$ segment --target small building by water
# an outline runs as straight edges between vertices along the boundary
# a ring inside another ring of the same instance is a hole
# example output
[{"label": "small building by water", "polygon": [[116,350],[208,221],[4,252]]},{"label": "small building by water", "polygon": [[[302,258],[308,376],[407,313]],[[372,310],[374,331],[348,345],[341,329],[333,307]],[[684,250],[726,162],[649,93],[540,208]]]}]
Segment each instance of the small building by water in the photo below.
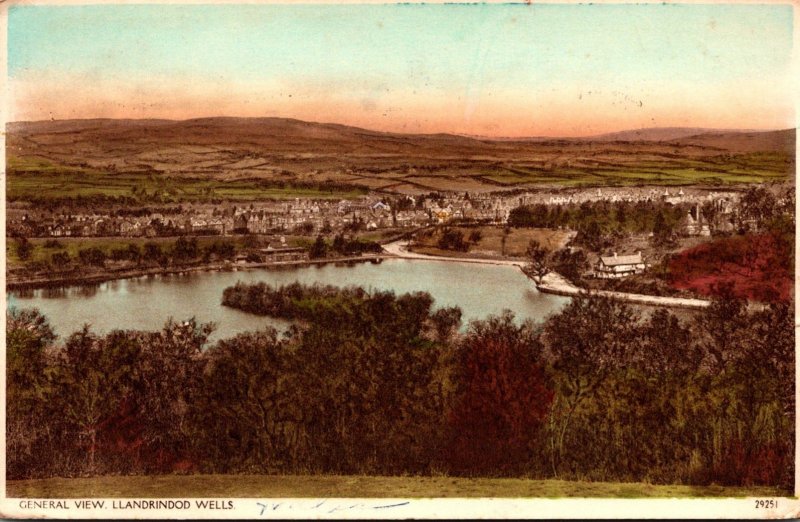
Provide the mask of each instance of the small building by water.
[{"label": "small building by water", "polygon": [[618,256],[616,252],[611,256],[601,256],[595,268],[594,277],[604,279],[615,278],[619,278],[641,273],[645,272],[647,265],[640,251],[630,255],[624,255]]}]

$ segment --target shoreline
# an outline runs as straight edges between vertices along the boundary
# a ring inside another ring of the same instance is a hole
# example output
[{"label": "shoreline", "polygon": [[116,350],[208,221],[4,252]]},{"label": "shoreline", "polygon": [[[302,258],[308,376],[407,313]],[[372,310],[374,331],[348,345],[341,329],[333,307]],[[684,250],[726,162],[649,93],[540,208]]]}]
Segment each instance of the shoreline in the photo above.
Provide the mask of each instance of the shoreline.
[{"label": "shoreline", "polygon": [[[548,294],[572,297],[584,295],[595,295],[638,304],[676,308],[699,309],[707,308],[711,304],[709,300],[694,298],[684,298],[627,293],[607,290],[591,290],[575,286],[558,273],[550,271],[543,279],[541,283],[533,282],[539,292]],[[453,262],[463,262],[512,266],[521,268],[525,265],[525,261],[503,260],[497,260],[478,258],[466,259],[468,258],[443,257],[417,253],[407,250],[407,242],[397,241],[383,246],[386,251],[399,258],[423,260],[433,260]]]},{"label": "shoreline", "polygon": [[[436,256],[408,251],[407,241],[397,240],[383,245],[383,253],[343,257],[241,264],[231,263],[219,263],[190,266],[163,268],[159,267],[141,268],[53,278],[31,278],[19,280],[6,280],[6,291],[31,290],[58,287],[78,286],[98,284],[110,281],[150,276],[181,274],[193,272],[230,271],[320,265],[336,263],[381,262],[385,259],[399,259],[507,266],[513,266],[522,269],[526,262],[519,260]],[[540,283],[532,282],[538,291],[547,294],[574,297],[585,295],[595,295],[637,304],[675,308],[704,309],[710,305],[712,301],[695,298],[682,298],[628,293],[605,290],[591,290],[575,286],[556,272],[549,272]]]},{"label": "shoreline", "polygon": [[83,275],[75,275],[53,278],[31,278],[16,280],[10,280],[6,277],[6,291],[25,290],[32,290],[57,287],[90,285],[119,280],[150,276],[181,274],[191,272],[236,271],[291,266],[307,266],[334,263],[379,262],[395,256],[386,253],[355,256],[302,260],[239,264],[234,263],[224,264],[219,263],[165,268],[158,267],[130,269],[115,271],[108,271]]},{"label": "shoreline", "polygon": [[573,297],[578,296],[588,296],[593,295],[638,304],[652,306],[660,306],[674,308],[697,309],[706,309],[712,302],[708,300],[693,298],[685,298],[636,294],[605,290],[592,290],[575,286],[554,271],[544,276],[542,283],[534,283],[539,291],[543,293]]},{"label": "shoreline", "polygon": [[452,262],[461,263],[486,264],[509,266],[515,266],[521,268],[526,264],[521,260],[478,258],[471,258],[436,256],[425,254],[416,253],[407,249],[407,241],[400,240],[382,245],[385,251],[393,257],[404,259]]}]

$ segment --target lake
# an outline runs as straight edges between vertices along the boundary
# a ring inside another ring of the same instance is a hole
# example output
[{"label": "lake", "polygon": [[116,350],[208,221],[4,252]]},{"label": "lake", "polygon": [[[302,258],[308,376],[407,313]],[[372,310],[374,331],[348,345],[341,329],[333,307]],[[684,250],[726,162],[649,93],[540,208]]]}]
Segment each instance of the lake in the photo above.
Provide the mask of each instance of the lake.
[{"label": "lake", "polygon": [[528,278],[517,267],[484,264],[398,259],[388,259],[379,264],[366,263],[313,265],[309,266],[243,270],[231,272],[193,272],[182,274],[152,276],[112,281],[94,285],[7,292],[7,306],[22,308],[35,307],[45,314],[58,335],[66,336],[88,323],[96,333],[105,333],[113,329],[158,330],[171,317],[178,321],[194,317],[201,322],[215,321],[217,328],[211,340],[230,337],[240,332],[270,326],[282,329],[289,323],[277,319],[257,316],[222,306],[221,301],[223,290],[239,281],[246,283],[265,282],[276,285],[294,282],[329,284],[339,286],[357,285],[369,289],[391,290],[398,294],[416,291],[428,291],[435,300],[434,307],[458,305],[463,311],[464,323],[509,309],[520,319],[542,320],[566,304],[570,298],[539,293]]}]

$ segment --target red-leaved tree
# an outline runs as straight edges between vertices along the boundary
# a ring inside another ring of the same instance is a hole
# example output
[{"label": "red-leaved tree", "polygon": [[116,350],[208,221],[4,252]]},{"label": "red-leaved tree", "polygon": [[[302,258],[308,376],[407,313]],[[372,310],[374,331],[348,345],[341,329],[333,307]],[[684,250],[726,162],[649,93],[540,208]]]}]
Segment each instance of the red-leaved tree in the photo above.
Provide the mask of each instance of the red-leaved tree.
[{"label": "red-leaved tree", "polygon": [[549,410],[553,395],[538,360],[541,350],[532,324],[526,323],[517,327],[512,313],[507,312],[500,316],[474,322],[458,348],[455,380],[456,388],[449,420],[451,439],[447,454],[450,471],[458,474],[475,475],[506,475],[522,472],[535,456],[541,425]]}]

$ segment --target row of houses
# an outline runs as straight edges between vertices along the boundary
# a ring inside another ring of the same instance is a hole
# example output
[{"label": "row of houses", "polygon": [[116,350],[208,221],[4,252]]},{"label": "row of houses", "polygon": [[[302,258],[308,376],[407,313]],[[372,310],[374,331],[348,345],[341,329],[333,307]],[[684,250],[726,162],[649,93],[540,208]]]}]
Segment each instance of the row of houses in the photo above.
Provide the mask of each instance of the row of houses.
[{"label": "row of houses", "polygon": [[533,191],[515,196],[517,206],[539,204],[561,205],[600,201],[617,202],[666,202],[674,205],[683,204],[702,204],[708,202],[715,202],[723,206],[731,212],[740,199],[741,193],[737,191],[708,190],[700,188],[685,187],[671,188],[639,187],[607,187],[588,189],[563,189],[556,191]]},{"label": "row of houses", "polygon": [[[10,211],[6,217],[9,231],[28,236],[68,237],[73,236],[153,236],[183,233],[229,234],[242,232],[259,234],[300,229],[318,231],[335,231],[356,225],[369,229],[392,227],[416,227],[462,219],[476,220],[499,224],[505,223],[511,211],[517,206],[541,203],[555,205],[581,203],[585,201],[666,201],[673,204],[692,203],[697,209],[710,203],[716,207],[715,217],[733,213],[739,198],[738,192],[714,191],[688,188],[668,189],[634,187],[630,188],[568,189],[553,191],[532,191],[520,194],[451,192],[421,196],[383,197],[374,194],[350,200],[314,200],[297,198],[291,201],[273,201],[255,202],[245,205],[230,203],[218,205],[188,205],[177,213],[165,214],[156,212],[143,216],[120,216],[113,213],[61,214],[57,215],[28,208],[23,212]],[[726,224],[704,221],[697,212],[687,218],[687,229],[692,234],[705,235],[704,223],[713,228]]]}]

